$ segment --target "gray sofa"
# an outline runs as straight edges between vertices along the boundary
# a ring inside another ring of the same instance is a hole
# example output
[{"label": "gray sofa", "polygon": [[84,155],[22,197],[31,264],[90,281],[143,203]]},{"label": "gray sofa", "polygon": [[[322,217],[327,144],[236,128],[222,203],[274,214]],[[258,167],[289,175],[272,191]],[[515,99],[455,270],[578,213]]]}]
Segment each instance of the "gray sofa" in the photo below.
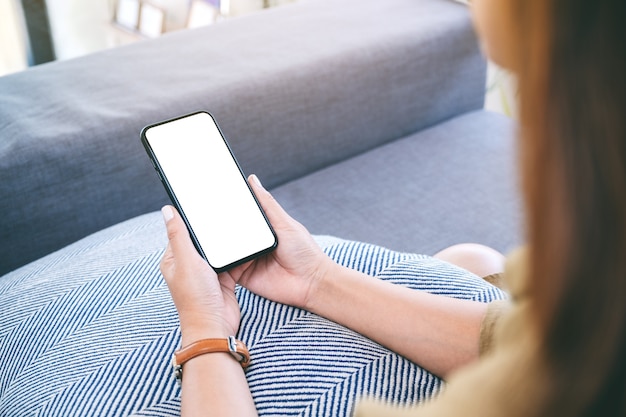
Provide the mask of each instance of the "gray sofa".
[{"label": "gray sofa", "polygon": [[520,242],[520,216],[513,151],[514,124],[506,117],[483,111],[486,64],[479,51],[466,6],[450,0],[413,0],[359,1],[305,0],[254,15],[227,21],[213,27],[181,32],[68,61],[51,63],[0,78],[0,189],[2,212],[0,274],[15,269],[101,229],[146,212],[155,211],[168,200],[137,138],[144,125],[200,109],[214,113],[246,173],[256,173],[287,210],[316,234],[329,234],[378,244],[397,250],[431,254],[449,244],[468,241],[481,242],[506,252]]},{"label": "gray sofa", "polygon": [[[332,260],[378,278],[421,291],[482,302],[504,298],[506,294],[470,273],[427,256],[450,244],[467,241],[484,243],[505,252],[520,243],[520,207],[515,176],[514,123],[506,117],[483,110],[486,64],[479,51],[466,6],[450,0],[302,0],[294,4],[202,29],[177,33],[74,60],[43,65],[21,73],[0,78],[0,240],[0,416],[178,416],[180,409],[180,389],[171,374],[169,359],[180,343],[179,319],[158,266],[167,241],[159,207],[169,201],[140,143],[139,132],[145,125],[201,109],[214,113],[246,173],[256,173],[289,213],[306,225]],[[413,404],[435,395],[444,383],[436,376],[361,335],[308,312],[266,300],[238,287],[242,321],[237,337],[249,346],[253,362],[245,373],[260,416],[350,416],[356,399],[367,395],[402,404]]]}]

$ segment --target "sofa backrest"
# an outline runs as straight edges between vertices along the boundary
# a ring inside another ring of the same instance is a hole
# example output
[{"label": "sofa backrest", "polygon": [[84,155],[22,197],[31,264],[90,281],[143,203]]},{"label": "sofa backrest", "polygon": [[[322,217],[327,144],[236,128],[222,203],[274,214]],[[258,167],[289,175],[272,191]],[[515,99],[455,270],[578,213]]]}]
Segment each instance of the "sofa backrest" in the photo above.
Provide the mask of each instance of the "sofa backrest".
[{"label": "sofa backrest", "polygon": [[140,144],[139,133],[144,125],[201,109],[213,112],[246,173],[257,173],[267,187],[276,186],[454,116],[483,106],[486,64],[480,54],[466,7],[451,0],[302,0],[296,3],[190,31],[184,31],[71,60],[51,63],[0,78],[0,178],[1,238],[0,275],[111,224],[157,209],[168,200]]}]

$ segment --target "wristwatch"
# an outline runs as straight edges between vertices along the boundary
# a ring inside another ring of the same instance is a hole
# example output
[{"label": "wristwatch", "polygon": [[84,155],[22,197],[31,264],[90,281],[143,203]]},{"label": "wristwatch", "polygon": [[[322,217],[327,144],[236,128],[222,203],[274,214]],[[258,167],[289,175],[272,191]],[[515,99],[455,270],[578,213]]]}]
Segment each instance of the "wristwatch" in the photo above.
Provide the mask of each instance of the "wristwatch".
[{"label": "wristwatch", "polygon": [[235,359],[245,368],[250,364],[250,357],[248,349],[244,343],[238,340],[232,335],[225,339],[203,339],[190,344],[183,348],[175,352],[172,358],[172,363],[174,374],[179,383],[182,381],[183,368],[183,364],[189,360],[197,356],[209,353],[223,352],[232,354]]}]

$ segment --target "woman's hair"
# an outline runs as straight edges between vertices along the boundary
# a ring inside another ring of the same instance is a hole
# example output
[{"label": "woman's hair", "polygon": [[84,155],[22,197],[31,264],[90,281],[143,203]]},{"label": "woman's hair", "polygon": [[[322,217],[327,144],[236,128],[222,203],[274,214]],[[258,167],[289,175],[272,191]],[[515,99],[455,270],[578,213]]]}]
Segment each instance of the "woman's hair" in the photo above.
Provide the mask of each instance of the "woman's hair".
[{"label": "woman's hair", "polygon": [[554,395],[547,406],[546,415],[578,415],[583,416],[626,415],[626,0],[515,0],[520,23],[515,32],[519,35],[520,59],[519,81],[521,137],[520,150],[527,218],[527,230],[530,247],[530,286],[545,359],[553,377]]}]

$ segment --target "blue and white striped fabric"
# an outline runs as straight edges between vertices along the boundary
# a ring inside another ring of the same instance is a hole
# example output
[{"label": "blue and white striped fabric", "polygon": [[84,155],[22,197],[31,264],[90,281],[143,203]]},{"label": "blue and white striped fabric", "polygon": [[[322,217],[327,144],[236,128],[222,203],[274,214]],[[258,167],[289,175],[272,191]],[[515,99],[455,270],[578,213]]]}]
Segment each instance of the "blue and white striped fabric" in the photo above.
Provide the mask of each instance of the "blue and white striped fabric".
[{"label": "blue and white striped fabric", "polygon": [[[139,217],[100,232],[0,278],[0,416],[174,416],[180,413],[180,390],[171,373],[170,358],[180,342],[177,314],[157,266],[167,241],[159,212]],[[427,399],[438,392],[442,384],[439,379],[404,358],[345,328],[306,311],[274,303],[238,287],[237,294],[242,310],[242,323],[239,336],[250,348],[252,359],[247,376],[259,413],[264,416],[349,416],[356,400],[366,394],[404,404],[410,404]],[[325,238],[318,240],[329,256],[339,263],[405,286],[449,296],[486,302],[505,297],[501,291],[464,271],[426,256],[398,253],[367,244]]]}]

